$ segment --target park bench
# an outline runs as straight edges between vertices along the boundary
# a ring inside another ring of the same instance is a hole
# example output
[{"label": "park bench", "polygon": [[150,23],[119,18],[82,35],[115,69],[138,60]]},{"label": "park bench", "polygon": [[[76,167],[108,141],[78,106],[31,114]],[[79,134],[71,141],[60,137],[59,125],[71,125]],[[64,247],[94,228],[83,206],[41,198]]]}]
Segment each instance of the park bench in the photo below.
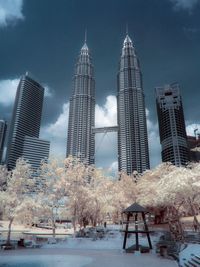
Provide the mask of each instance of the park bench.
[{"label": "park bench", "polygon": [[191,254],[191,258],[189,260],[185,259],[183,259],[184,263],[179,267],[199,267],[200,265],[200,254],[199,256],[194,254]]},{"label": "park bench", "polygon": [[185,233],[184,236],[185,241],[188,243],[195,243],[200,244],[200,233]]},{"label": "park bench", "polygon": [[24,247],[27,248],[39,248],[43,245],[40,244],[37,244],[34,240],[25,240],[24,243]]}]

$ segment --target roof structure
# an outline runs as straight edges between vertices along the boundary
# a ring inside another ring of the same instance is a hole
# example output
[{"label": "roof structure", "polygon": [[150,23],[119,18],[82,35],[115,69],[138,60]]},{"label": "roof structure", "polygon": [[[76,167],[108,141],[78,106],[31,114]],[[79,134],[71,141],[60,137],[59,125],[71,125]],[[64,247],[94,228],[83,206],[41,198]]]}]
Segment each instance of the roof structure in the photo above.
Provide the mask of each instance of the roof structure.
[{"label": "roof structure", "polygon": [[124,40],[124,47],[130,45],[128,46],[132,46],[132,41],[128,34],[127,34]]},{"label": "roof structure", "polygon": [[81,51],[88,51],[89,50],[87,44],[85,42],[83,46],[81,49]]},{"label": "roof structure", "polygon": [[147,210],[146,209],[137,203],[133,203],[133,204],[124,210],[123,213],[132,213],[145,212],[146,214]]}]

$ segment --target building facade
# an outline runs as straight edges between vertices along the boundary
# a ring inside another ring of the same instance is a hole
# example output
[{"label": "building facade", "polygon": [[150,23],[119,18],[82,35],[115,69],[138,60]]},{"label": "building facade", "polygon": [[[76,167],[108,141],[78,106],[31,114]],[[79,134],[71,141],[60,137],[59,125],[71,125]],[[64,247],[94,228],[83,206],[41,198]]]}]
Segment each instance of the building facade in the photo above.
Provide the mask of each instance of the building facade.
[{"label": "building facade", "polygon": [[132,42],[129,36],[127,35],[124,41],[119,65],[118,78],[117,76],[118,84],[117,103],[118,129],[118,157],[119,171],[123,171],[130,175],[134,171],[141,173],[150,167],[149,160],[149,155],[147,131],[145,107],[145,100],[142,82],[142,75],[138,58]]},{"label": "building facade", "polygon": [[161,148],[162,162],[170,162],[177,166],[181,166],[186,164],[189,160],[189,154],[186,133],[184,115],[182,102],[179,85],[176,83],[171,84],[162,87],[156,87],[156,101],[158,118],[160,138]]},{"label": "building facade", "polygon": [[67,149],[67,156],[71,155],[78,158],[86,164],[94,164],[94,158],[95,140],[94,133],[92,133],[92,129],[95,123],[95,86],[94,73],[90,55],[88,47],[85,41],[79,56],[78,61],[75,67],[75,73],[73,79],[73,90],[72,95],[70,99],[69,118],[68,126]]},{"label": "building facade", "polygon": [[6,161],[8,169],[11,170],[15,167],[17,159],[23,156],[23,149],[25,136],[33,137],[37,138],[39,137],[42,109],[44,93],[44,89],[39,83],[35,81],[26,74],[21,77],[17,90],[16,95],[10,126],[7,150],[7,157]]},{"label": "building facade", "polygon": [[50,146],[50,142],[45,140],[34,137],[26,136],[24,138],[23,149],[23,153],[22,151],[23,158],[30,164],[34,175],[37,176],[37,174],[41,165],[41,161],[47,161],[47,160],[49,157]]},{"label": "building facade", "polygon": [[6,121],[2,120],[0,120],[0,164],[4,163],[3,162],[3,157],[4,147],[5,139],[6,135],[7,125]]}]

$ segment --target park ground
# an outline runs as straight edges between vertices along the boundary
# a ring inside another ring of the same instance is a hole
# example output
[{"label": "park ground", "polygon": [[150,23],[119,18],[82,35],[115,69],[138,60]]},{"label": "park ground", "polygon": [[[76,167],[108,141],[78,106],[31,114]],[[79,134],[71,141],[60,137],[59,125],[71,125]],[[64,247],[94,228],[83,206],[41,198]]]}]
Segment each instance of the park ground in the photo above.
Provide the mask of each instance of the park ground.
[{"label": "park ground", "polygon": [[[126,253],[122,250],[123,238],[123,234],[120,234],[116,226],[108,226],[110,229],[110,234],[105,238],[96,240],[89,238],[75,238],[72,234],[72,229],[58,229],[57,232],[61,234],[67,234],[64,239],[58,236],[59,242],[55,243],[47,242],[42,244],[41,248],[19,248],[14,250],[6,251],[0,250],[0,267],[4,266],[37,267],[58,267],[105,267],[158,267],[169,267],[178,266],[177,262],[172,259],[167,259],[160,256],[156,253],[155,245],[160,235],[158,234],[152,236],[152,241],[154,249],[149,253],[141,253],[137,252],[133,253]],[[41,237],[43,233],[47,238],[50,231],[45,229],[31,228],[24,228],[20,225],[14,225],[12,238],[14,239],[19,238],[19,232],[24,232],[34,234],[39,237]],[[200,245],[196,244],[191,244],[181,253],[181,259],[190,257],[191,253],[200,253]],[[6,229],[6,222],[1,222],[2,227],[0,229],[3,235],[4,235],[2,230]],[[128,241],[128,246],[133,244],[134,240],[131,237]],[[146,239],[147,238],[141,237],[140,242],[145,245]],[[27,239],[31,237],[31,235],[27,235]]]}]

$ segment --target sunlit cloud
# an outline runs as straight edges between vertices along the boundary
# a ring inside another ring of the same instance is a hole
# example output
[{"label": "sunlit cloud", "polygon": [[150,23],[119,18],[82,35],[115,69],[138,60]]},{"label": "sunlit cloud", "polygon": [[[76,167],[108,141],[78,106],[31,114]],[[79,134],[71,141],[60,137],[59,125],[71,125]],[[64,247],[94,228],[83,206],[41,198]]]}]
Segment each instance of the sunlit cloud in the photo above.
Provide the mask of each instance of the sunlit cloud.
[{"label": "sunlit cloud", "polygon": [[6,80],[1,80],[0,83],[0,103],[4,106],[9,106],[13,104],[15,97],[17,88],[19,81],[19,79],[8,79]]},{"label": "sunlit cloud", "polygon": [[22,12],[23,6],[23,0],[0,0],[0,27],[5,27],[9,25],[10,24],[16,23],[17,20],[23,20],[24,18],[24,16]]},{"label": "sunlit cloud", "polygon": [[200,0],[169,0],[173,3],[174,9],[174,10],[178,11],[179,10],[186,10],[191,11],[196,5],[199,1]]}]

